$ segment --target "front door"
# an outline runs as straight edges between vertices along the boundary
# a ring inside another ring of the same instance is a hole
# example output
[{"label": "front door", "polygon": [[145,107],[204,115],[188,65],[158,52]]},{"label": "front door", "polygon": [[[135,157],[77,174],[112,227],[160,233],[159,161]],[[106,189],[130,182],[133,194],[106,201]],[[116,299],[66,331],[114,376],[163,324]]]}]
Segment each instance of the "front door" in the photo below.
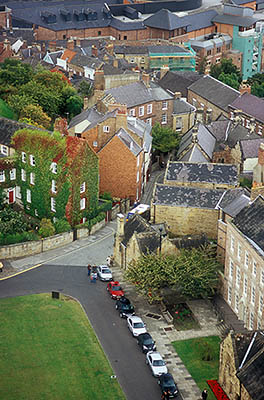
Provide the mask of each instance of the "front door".
[{"label": "front door", "polygon": [[13,187],[12,189],[8,189],[8,203],[11,204],[15,202],[15,190]]}]

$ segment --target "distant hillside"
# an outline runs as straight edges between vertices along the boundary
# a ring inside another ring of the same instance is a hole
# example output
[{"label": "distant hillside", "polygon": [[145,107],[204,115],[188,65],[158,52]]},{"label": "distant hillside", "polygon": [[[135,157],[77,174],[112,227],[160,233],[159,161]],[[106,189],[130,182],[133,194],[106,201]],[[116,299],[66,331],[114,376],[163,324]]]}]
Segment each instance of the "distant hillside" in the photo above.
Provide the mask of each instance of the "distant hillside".
[{"label": "distant hillside", "polygon": [[15,119],[15,115],[13,111],[4,100],[0,99],[0,116],[5,117],[11,119]]}]

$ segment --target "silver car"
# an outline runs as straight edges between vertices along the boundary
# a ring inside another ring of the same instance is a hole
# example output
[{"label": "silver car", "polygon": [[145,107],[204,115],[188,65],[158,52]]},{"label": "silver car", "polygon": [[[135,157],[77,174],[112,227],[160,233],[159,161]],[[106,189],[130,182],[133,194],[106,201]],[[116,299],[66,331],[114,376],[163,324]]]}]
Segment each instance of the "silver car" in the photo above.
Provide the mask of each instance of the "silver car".
[{"label": "silver car", "polygon": [[102,281],[112,281],[113,277],[112,278],[112,273],[108,266],[106,265],[101,265],[97,267],[98,275],[99,279]]}]

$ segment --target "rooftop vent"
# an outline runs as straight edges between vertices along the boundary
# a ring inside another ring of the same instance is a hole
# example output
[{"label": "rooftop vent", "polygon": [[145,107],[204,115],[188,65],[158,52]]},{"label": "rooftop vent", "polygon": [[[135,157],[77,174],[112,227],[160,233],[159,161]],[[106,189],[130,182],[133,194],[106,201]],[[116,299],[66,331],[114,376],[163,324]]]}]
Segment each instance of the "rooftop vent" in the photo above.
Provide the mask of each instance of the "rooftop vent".
[{"label": "rooftop vent", "polygon": [[59,9],[59,12],[62,17],[65,21],[71,21],[71,15],[70,11],[69,11],[65,9]]},{"label": "rooftop vent", "polygon": [[84,9],[78,10],[75,9],[73,12],[73,13],[75,16],[77,20],[77,21],[81,22],[79,21],[83,21],[87,18],[85,18],[85,14]]},{"label": "rooftop vent", "polygon": [[93,20],[97,20],[97,12],[89,8],[87,8],[84,12],[85,16],[88,21]]},{"label": "rooftop vent", "polygon": [[56,23],[56,15],[48,11],[41,11],[40,15],[42,20],[48,24]]},{"label": "rooftop vent", "polygon": [[102,9],[102,13],[103,11],[104,18],[109,19],[113,16],[112,15],[109,7],[107,3],[104,3],[104,5]]}]

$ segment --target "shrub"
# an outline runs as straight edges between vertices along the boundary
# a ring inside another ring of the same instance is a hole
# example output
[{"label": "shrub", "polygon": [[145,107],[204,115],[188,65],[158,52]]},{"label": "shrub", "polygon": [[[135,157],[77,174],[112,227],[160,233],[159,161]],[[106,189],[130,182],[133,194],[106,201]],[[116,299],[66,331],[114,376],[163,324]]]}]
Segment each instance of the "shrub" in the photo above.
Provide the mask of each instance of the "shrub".
[{"label": "shrub", "polygon": [[43,218],[40,223],[39,233],[41,236],[42,237],[47,237],[51,236],[55,234],[55,229],[50,219]]},{"label": "shrub", "polygon": [[110,192],[104,192],[101,196],[100,194],[100,198],[106,200],[112,201],[112,197]]},{"label": "shrub", "polygon": [[26,222],[22,214],[16,211],[10,206],[7,206],[1,210],[0,213],[0,232],[7,235],[11,235],[15,233],[21,233],[26,231],[28,227]]},{"label": "shrub", "polygon": [[91,229],[92,226],[99,222],[100,222],[105,219],[105,214],[106,213],[102,212],[95,217],[89,220],[82,224],[77,225],[76,228],[86,228]]},{"label": "shrub", "polygon": [[208,342],[204,342],[200,344],[200,347],[201,357],[203,361],[210,361],[214,360],[215,357],[214,350],[213,346],[209,343]]},{"label": "shrub", "polygon": [[71,229],[71,227],[69,223],[66,219],[58,219],[54,224],[55,229],[56,233],[57,234],[70,231]]},{"label": "shrub", "polygon": [[33,232],[24,232],[20,233],[17,233],[13,234],[5,235],[1,233],[0,236],[0,244],[3,245],[7,245],[25,242],[30,241],[34,241],[39,240],[39,238],[37,234]]}]

